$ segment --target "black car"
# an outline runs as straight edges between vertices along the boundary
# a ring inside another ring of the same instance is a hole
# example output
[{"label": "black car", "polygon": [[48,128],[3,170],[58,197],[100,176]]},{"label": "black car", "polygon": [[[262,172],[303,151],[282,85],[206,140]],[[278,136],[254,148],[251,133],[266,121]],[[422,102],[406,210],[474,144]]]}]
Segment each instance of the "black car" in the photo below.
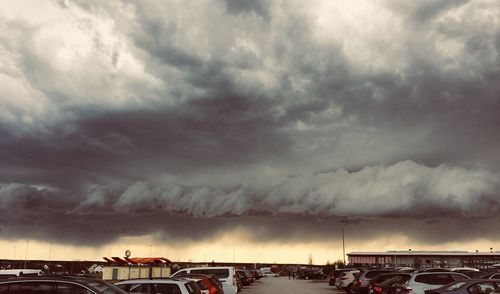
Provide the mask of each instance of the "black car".
[{"label": "black car", "polygon": [[358,275],[353,283],[353,285],[350,292],[352,293],[363,294],[368,294],[371,279],[372,279],[379,275],[389,273],[395,271],[391,269],[378,269],[376,270],[367,270],[363,271]]},{"label": "black car", "polygon": [[[375,277],[370,280],[369,290],[369,294],[371,294],[374,292],[373,289],[376,286],[378,286],[386,281],[391,279],[396,278],[397,281],[406,279],[407,281],[410,277],[410,273],[398,272],[393,272],[391,273],[381,274]],[[380,289],[380,288],[381,287],[377,288]]]},{"label": "black car", "polygon": [[80,277],[55,277],[49,276],[47,277],[21,277],[4,279],[0,280],[0,293],[5,294],[126,294],[128,293],[105,281],[92,278]]},{"label": "black car", "polygon": [[396,276],[386,280],[379,283],[373,284],[370,289],[370,294],[393,294],[400,293],[400,288],[402,283],[403,284],[411,278],[411,276],[409,275],[404,275],[402,276]]}]

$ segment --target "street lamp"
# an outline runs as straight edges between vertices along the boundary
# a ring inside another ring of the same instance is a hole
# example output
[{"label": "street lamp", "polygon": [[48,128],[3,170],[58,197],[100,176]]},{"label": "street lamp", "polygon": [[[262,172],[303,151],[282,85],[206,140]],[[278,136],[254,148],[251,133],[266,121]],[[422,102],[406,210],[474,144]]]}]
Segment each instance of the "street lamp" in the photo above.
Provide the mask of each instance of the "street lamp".
[{"label": "street lamp", "polygon": [[346,266],[345,253],[345,224],[347,223],[347,219],[343,219],[341,220],[342,226],[342,240],[343,256],[343,263],[344,267]]}]

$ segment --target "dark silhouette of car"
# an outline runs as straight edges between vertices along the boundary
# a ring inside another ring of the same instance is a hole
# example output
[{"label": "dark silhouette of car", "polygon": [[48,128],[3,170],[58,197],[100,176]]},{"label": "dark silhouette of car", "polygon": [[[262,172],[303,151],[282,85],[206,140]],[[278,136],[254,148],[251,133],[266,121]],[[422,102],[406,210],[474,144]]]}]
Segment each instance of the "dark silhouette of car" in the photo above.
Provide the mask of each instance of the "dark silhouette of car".
[{"label": "dark silhouette of car", "polygon": [[437,289],[425,291],[425,294],[489,294],[500,290],[500,279],[474,279],[472,280],[456,281],[444,286]]},{"label": "dark silhouette of car", "polygon": [[86,294],[125,294],[127,293],[112,284],[102,280],[91,278],[72,276],[48,276],[46,277],[20,277],[4,279],[0,280],[0,293],[5,294]]}]

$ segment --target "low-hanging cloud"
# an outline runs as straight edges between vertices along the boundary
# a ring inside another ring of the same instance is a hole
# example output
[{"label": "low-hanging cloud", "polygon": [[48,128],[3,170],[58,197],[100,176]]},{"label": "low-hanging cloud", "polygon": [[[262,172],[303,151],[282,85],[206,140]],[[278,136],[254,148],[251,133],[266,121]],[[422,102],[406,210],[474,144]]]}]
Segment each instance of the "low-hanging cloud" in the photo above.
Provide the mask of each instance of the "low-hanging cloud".
[{"label": "low-hanging cloud", "polygon": [[[115,212],[134,213],[157,211],[183,213],[198,217],[209,217],[229,215],[246,215],[259,214],[276,215],[282,213],[319,216],[411,216],[415,217],[432,216],[438,213],[449,215],[478,216],[498,210],[498,206],[482,205],[488,199],[493,199],[496,194],[498,176],[485,170],[472,170],[444,165],[436,167],[429,167],[410,161],[405,161],[388,166],[376,166],[368,167],[356,172],[349,172],[343,169],[332,172],[288,177],[284,175],[280,175],[216,186],[210,183],[194,186],[168,180],[146,181],[137,182],[125,187],[121,195],[114,195],[110,206]],[[106,195],[96,196],[92,194],[82,207],[102,206]]]}]

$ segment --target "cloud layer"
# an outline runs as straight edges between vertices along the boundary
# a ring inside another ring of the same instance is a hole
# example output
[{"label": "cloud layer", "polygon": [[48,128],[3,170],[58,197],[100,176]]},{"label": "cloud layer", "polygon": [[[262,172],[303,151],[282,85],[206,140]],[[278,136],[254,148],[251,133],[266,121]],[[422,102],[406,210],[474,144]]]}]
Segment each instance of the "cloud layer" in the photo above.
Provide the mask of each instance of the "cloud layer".
[{"label": "cloud layer", "polygon": [[[497,223],[498,205],[500,101],[500,5],[494,0],[462,1],[352,1],[346,4],[319,0],[307,5],[300,1],[199,1],[195,3],[153,0],[139,3],[118,1],[60,1],[31,4],[20,2],[0,4],[0,207],[8,212],[0,217],[3,235],[15,237],[32,235],[42,239],[57,236],[65,242],[107,243],[121,236],[159,232],[185,240],[202,240],[228,230],[249,226],[257,240],[307,235],[321,240],[330,226],[337,227],[341,217],[360,218],[359,234],[405,233],[424,242],[456,237],[445,233],[463,226],[486,235],[482,228]],[[182,218],[174,227],[159,220]],[[393,223],[415,228],[411,233]],[[125,229],[122,222],[124,216],[131,220]],[[378,224],[373,233],[367,224]],[[415,231],[426,227],[425,233]]]}]

